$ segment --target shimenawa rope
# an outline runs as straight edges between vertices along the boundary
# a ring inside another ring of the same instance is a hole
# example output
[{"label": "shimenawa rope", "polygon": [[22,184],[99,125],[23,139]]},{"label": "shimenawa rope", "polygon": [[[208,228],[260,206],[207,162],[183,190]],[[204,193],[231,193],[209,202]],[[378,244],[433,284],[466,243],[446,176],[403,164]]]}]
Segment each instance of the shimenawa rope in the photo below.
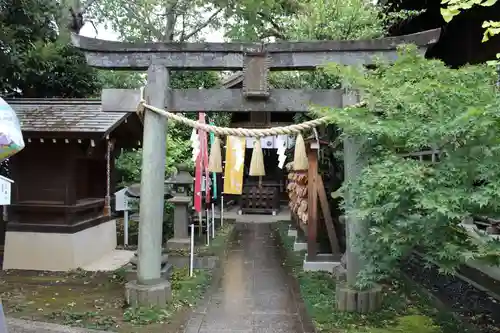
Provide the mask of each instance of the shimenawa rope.
[{"label": "shimenawa rope", "polygon": [[[141,113],[146,108],[167,118],[185,124],[198,130],[201,130],[207,132],[212,132],[216,135],[221,136],[256,137],[260,137],[280,135],[285,135],[298,134],[306,130],[311,129],[328,122],[330,118],[327,116],[307,121],[300,124],[296,124],[265,129],[257,129],[235,128],[220,127],[206,124],[203,124],[180,115],[175,114],[159,108],[146,104],[145,100],[141,100],[138,107],[138,112]],[[355,108],[365,106],[366,102],[361,102],[350,106],[351,108]]]}]

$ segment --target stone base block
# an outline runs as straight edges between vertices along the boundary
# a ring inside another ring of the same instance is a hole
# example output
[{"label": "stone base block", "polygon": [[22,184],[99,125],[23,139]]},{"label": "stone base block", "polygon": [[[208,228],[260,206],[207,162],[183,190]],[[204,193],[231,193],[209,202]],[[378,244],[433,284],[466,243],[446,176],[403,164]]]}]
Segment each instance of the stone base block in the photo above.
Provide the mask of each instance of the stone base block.
[{"label": "stone base block", "polygon": [[161,279],[152,284],[144,285],[138,284],[136,280],[126,283],[125,288],[125,297],[127,304],[134,307],[145,306],[156,306],[163,307],[171,300],[172,296],[171,284],[168,281]]},{"label": "stone base block", "polygon": [[333,270],[333,274],[337,281],[340,282],[346,282],[346,276],[347,272],[344,266],[340,265],[336,266],[335,266]]},{"label": "stone base block", "polygon": [[308,260],[308,256],[306,253],[303,265],[303,271],[323,271],[333,273],[336,266],[341,266],[340,258],[341,260],[340,255],[336,256],[332,254],[318,254],[314,260]]},{"label": "stone base block", "polygon": [[[133,265],[129,264],[130,265],[125,266],[125,277],[126,281],[133,281],[137,279],[137,267]],[[167,264],[162,265],[161,272],[161,278],[165,280],[170,280],[171,275],[173,266],[169,263],[165,263]]]},{"label": "stone base block", "polygon": [[[199,257],[193,257],[193,263],[194,269],[208,269],[210,270],[215,268],[218,261],[218,256],[201,256]],[[173,267],[178,268],[189,268],[190,260],[189,256],[183,256],[169,255],[169,262]]]},{"label": "stone base block", "polygon": [[190,248],[190,239],[188,238],[172,238],[167,241],[167,248],[171,250],[188,249]]},{"label": "stone base block", "polygon": [[307,243],[303,242],[297,242],[297,240],[294,244],[294,251],[302,251],[307,250]]},{"label": "stone base block", "polygon": [[297,237],[297,230],[293,229],[290,228],[288,231],[288,236],[291,237]]},{"label": "stone base block", "polygon": [[73,234],[9,231],[6,232],[5,239],[3,269],[37,270],[48,271],[66,271],[73,270],[84,267],[98,261],[104,257],[111,254],[115,249],[117,244],[116,229],[116,220],[111,220],[84,230],[79,231]]},{"label": "stone base block", "polygon": [[370,289],[361,291],[352,289],[345,283],[339,283],[336,288],[336,301],[338,310],[348,312],[354,312],[364,314],[377,311],[382,307],[382,299],[383,295],[381,286],[375,286]]}]

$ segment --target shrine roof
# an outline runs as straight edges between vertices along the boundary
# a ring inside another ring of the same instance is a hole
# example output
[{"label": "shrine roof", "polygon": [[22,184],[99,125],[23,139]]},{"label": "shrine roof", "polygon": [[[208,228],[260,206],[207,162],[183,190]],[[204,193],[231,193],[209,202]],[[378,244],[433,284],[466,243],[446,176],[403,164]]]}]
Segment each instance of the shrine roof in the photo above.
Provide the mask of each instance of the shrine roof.
[{"label": "shrine roof", "polygon": [[112,131],[130,116],[135,114],[126,112],[103,112],[101,109],[101,101],[96,99],[28,99],[20,98],[18,99],[11,99],[6,101],[15,111],[19,119],[21,126],[23,132],[41,132],[92,133],[106,135]]}]

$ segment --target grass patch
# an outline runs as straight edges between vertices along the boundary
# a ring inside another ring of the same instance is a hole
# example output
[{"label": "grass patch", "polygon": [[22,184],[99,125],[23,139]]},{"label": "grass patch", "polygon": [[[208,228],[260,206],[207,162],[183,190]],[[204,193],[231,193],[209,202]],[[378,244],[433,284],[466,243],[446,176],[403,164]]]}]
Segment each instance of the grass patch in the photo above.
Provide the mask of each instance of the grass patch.
[{"label": "grass patch", "polygon": [[[201,298],[211,283],[212,271],[206,270],[195,270],[193,278],[188,276],[188,269],[173,268],[172,277],[172,300],[165,308],[127,308],[124,301],[125,272],[121,269],[114,272],[88,272],[80,270],[65,273],[57,272],[19,271],[13,270],[0,272],[0,294],[7,316],[20,319],[49,322],[78,327],[125,333],[174,333],[180,330],[186,316]],[[202,246],[204,252],[213,255],[223,255],[233,226],[229,225],[220,230],[210,246]]]},{"label": "grass patch", "polygon": [[1,273],[0,293],[7,316],[23,319],[56,323],[71,326],[127,333],[138,332],[156,333],[175,332],[183,321],[178,316],[192,308],[201,299],[211,280],[211,272],[207,270],[195,270],[193,277],[189,277],[187,269],[174,269],[172,279],[172,301],[164,308],[142,308],[136,309],[126,308],[124,301],[124,282],[120,272],[106,273],[90,273],[81,271],[62,274],[50,272],[46,273],[21,271],[10,271]]},{"label": "grass patch", "polygon": [[182,309],[191,308],[200,300],[210,283],[211,275],[207,270],[195,270],[193,276],[189,278],[189,273],[188,269],[174,269],[171,280],[172,286],[172,301],[164,308],[151,307],[133,308],[126,309],[123,316],[125,321],[137,326],[141,326],[169,322],[174,315]]},{"label": "grass patch", "polygon": [[[194,251],[196,256],[219,256],[220,254],[225,248],[227,244],[228,238],[231,233],[233,229],[233,224],[227,223],[224,226],[219,228],[216,232],[215,238],[210,240],[210,245],[206,245],[206,235],[198,236],[197,234],[195,237],[195,244],[197,244]],[[172,249],[168,251],[168,254],[174,255],[185,256],[190,256],[189,249]]]},{"label": "grass patch", "polygon": [[308,313],[312,319],[318,332],[331,333],[331,332],[366,333],[459,333],[471,332],[450,314],[441,312],[431,305],[429,300],[396,280],[384,285],[384,302],[382,310],[372,314],[363,315],[355,313],[349,313],[336,311],[335,296],[336,282],[330,273],[322,272],[303,272],[302,267],[305,251],[299,252],[293,252],[294,238],[287,236],[289,223],[281,222],[276,225],[286,252],[285,265],[299,283],[300,291]]}]

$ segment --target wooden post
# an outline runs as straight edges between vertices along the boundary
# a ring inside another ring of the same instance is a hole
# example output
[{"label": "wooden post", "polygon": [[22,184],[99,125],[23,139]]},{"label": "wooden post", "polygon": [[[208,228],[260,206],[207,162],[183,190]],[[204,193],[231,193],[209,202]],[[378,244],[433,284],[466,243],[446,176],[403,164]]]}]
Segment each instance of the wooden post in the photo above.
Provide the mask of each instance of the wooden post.
[{"label": "wooden post", "polygon": [[110,207],[111,201],[110,197],[111,181],[111,164],[112,154],[113,144],[111,140],[107,136],[106,141],[106,189],[105,202],[103,215],[106,216],[110,216],[111,214],[111,205]]},{"label": "wooden post", "polygon": [[307,236],[307,260],[313,260],[316,258],[318,250],[317,238],[318,224],[318,197],[317,193],[318,161],[318,147],[313,147],[313,143],[307,148],[308,163],[309,167],[308,172],[308,220],[307,229],[308,227]]},{"label": "wooden post", "polygon": [[[146,109],[144,116],[144,130],[142,158],[140,212],[138,251],[138,263],[137,272],[139,284],[146,284],[150,281],[160,279],[162,254],[162,232],[164,205],[164,191],[166,148],[166,118],[156,113]],[[164,108],[167,93],[170,79],[168,69],[159,65],[151,65],[148,70],[148,81],[146,89],[146,97],[149,104],[157,107]]]},{"label": "wooden post", "polygon": [[340,249],[339,240],[336,232],[334,223],[332,218],[328,201],[325,190],[324,184],[322,178],[322,176],[318,174],[317,181],[317,192],[322,212],[323,212],[323,217],[327,231],[331,246],[332,252],[334,254],[340,254]]}]

